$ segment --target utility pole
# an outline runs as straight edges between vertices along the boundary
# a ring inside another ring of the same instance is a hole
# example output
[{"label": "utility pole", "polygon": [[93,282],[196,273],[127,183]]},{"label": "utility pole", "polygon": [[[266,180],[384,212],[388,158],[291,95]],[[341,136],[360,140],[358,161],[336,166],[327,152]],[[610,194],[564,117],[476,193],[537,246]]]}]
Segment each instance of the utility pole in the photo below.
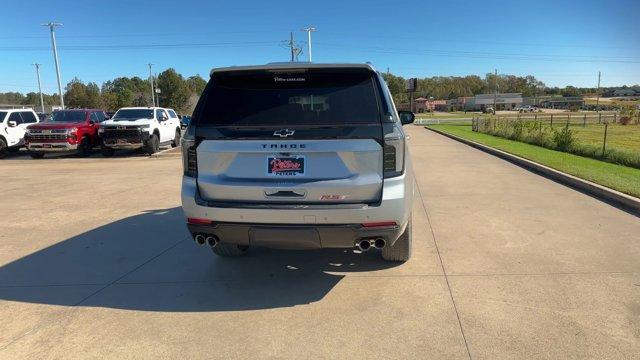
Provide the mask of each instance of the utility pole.
[{"label": "utility pole", "polygon": [[41,107],[41,112],[44,113],[45,113],[43,98],[43,96],[41,88],[41,82],[39,69],[41,65],[42,64],[36,63],[33,64],[35,66],[37,75],[37,80],[38,84],[39,92]]},{"label": "utility pole", "polygon": [[41,26],[46,26],[50,28],[51,37],[53,50],[54,59],[56,68],[57,82],[59,93],[61,108],[65,109],[61,83],[61,78],[58,59],[56,43],[55,34],[55,27],[64,25],[63,24],[54,22],[50,22],[46,24],[41,24]]},{"label": "utility pole", "polygon": [[294,62],[295,51],[293,50],[295,49],[294,44],[294,36],[292,31],[290,34],[290,42],[289,42],[291,54],[291,62]]},{"label": "utility pole", "polygon": [[311,62],[312,62],[312,55],[311,36],[311,32],[317,31],[316,30],[316,28],[312,26],[309,26],[309,27],[302,29],[302,31],[306,31],[308,35],[308,61]]},{"label": "utility pole", "polygon": [[494,114],[496,113],[497,109],[497,100],[498,86],[497,69],[494,69],[494,79],[495,83],[494,94],[494,99],[493,108]]},{"label": "utility pole", "polygon": [[155,107],[155,96],[154,83],[152,71],[152,66],[155,64],[149,63],[148,62],[149,72],[149,77],[150,81],[151,93],[152,107]]},{"label": "utility pole", "polygon": [[601,77],[601,73],[599,70],[598,75],[597,92],[596,109],[599,113],[600,110],[599,109],[600,88]]}]

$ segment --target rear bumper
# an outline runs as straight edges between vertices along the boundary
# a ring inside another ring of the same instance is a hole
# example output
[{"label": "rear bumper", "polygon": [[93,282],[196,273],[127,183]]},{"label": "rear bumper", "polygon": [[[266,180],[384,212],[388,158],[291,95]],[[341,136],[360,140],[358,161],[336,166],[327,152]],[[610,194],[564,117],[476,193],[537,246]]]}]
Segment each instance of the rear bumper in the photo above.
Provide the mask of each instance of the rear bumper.
[{"label": "rear bumper", "polygon": [[[413,196],[413,175],[409,167],[404,175],[384,181],[381,201],[375,205],[360,204],[356,205],[326,204],[328,205],[254,206],[215,207],[204,204],[199,200],[196,180],[189,177],[183,177],[181,199],[185,217],[211,220],[217,225],[187,225],[192,234],[199,232],[216,235],[224,242],[233,242],[246,245],[258,243],[270,247],[303,248],[333,247],[346,248],[353,247],[356,239],[363,237],[384,237],[388,244],[393,244],[405,229],[411,212]],[[359,224],[394,220],[398,226],[392,229],[365,229]],[[262,240],[270,237],[279,240],[267,241]],[[254,240],[259,229],[260,240]]]},{"label": "rear bumper", "polygon": [[43,143],[35,142],[29,142],[27,145],[27,149],[31,151],[44,152],[60,152],[75,151],[79,148],[77,144],[70,144],[67,142],[41,142]]},{"label": "rear bumper", "polygon": [[391,243],[401,235],[401,227],[396,225],[386,228],[365,228],[358,224],[332,225],[312,225],[278,224],[218,223],[213,225],[201,225],[187,224],[188,228],[193,236],[197,234],[216,235],[222,242],[227,243],[250,246],[262,246],[271,248],[304,250],[326,248],[353,248],[358,241],[365,239],[371,239],[382,238]]}]

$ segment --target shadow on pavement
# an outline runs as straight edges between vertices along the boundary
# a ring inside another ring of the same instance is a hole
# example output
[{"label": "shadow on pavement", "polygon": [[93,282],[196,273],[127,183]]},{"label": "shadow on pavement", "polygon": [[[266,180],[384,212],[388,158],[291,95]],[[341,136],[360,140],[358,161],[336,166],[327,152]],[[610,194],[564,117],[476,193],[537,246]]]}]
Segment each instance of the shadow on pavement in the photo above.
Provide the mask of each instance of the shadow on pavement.
[{"label": "shadow on pavement", "polygon": [[247,256],[240,258],[221,258],[214,256],[210,249],[194,243],[187,232],[180,207],[170,209],[152,210],[110,223],[60,242],[0,267],[0,300],[70,306],[76,305],[147,311],[167,311],[171,312],[248,310],[287,307],[320,301],[347,273],[379,270],[397,265],[381,260],[375,252],[356,254],[351,250],[283,251],[257,248],[251,250]]}]

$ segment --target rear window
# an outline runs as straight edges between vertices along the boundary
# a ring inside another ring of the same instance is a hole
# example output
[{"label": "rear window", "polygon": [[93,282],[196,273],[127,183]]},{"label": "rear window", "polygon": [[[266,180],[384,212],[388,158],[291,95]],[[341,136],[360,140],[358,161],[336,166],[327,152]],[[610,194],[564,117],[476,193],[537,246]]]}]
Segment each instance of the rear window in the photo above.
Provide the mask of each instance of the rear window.
[{"label": "rear window", "polygon": [[3,111],[0,111],[0,122],[2,122],[6,116],[7,112]]},{"label": "rear window", "polygon": [[381,118],[375,74],[365,69],[310,69],[302,71],[233,71],[214,74],[200,100],[194,119],[198,125],[229,126],[280,126],[380,124]]}]

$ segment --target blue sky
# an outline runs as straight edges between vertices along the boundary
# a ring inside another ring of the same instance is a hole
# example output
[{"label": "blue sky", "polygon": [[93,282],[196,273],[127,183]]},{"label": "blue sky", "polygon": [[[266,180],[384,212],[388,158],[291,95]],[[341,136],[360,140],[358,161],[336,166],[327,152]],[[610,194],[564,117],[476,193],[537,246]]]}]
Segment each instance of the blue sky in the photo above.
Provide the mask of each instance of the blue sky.
[{"label": "blue sky", "polygon": [[57,31],[63,86],[74,77],[99,83],[120,76],[148,76],[147,63],[152,62],[157,73],[171,66],[184,75],[199,74],[206,78],[211,67],[289,60],[289,52],[282,44],[292,30],[305,51],[300,58],[306,60],[306,35],[300,29],[311,24],[319,30],[313,34],[313,61],[318,62],[371,62],[380,69],[408,77],[442,76],[476,74],[482,76],[496,67],[501,74],[534,75],[550,86],[596,86],[598,71],[602,71],[602,86],[640,84],[640,30],[638,26],[639,0],[526,1],[375,1],[359,2],[327,0],[321,1],[169,1],[163,0],[149,1],[72,1],[32,0],[28,1],[11,1],[3,5],[4,20],[0,34],[0,91],[37,91],[33,62],[42,63],[41,73],[45,92],[56,92],[55,74],[48,29],[39,25],[53,19],[65,25]]}]

